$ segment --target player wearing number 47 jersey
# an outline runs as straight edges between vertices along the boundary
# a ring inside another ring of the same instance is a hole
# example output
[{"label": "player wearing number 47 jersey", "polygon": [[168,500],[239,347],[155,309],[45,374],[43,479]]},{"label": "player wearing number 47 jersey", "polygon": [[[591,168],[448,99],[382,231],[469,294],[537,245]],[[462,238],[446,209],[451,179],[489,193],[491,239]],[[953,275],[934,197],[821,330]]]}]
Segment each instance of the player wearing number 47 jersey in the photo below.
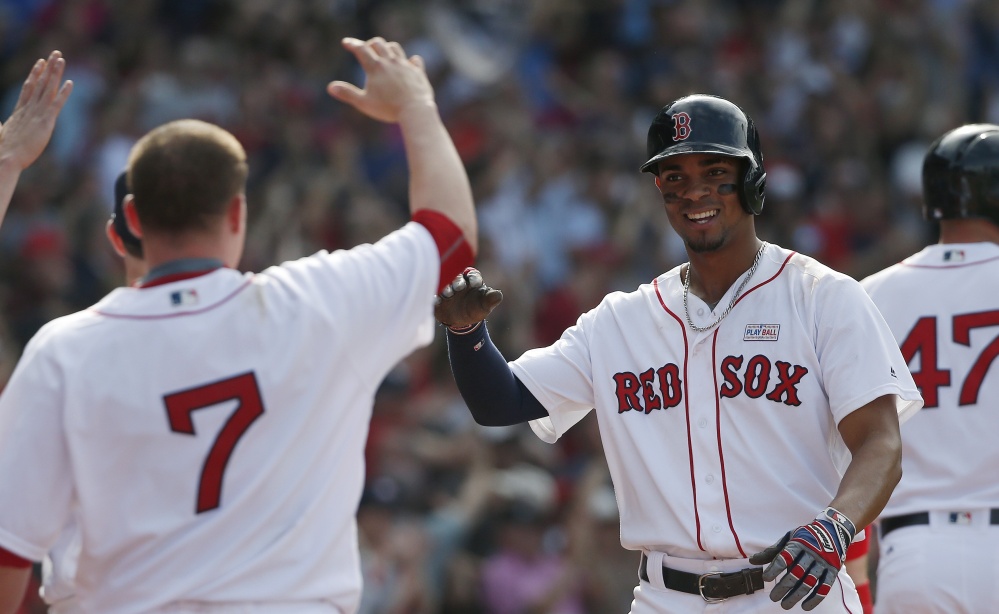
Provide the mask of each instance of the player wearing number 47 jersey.
[{"label": "player wearing number 47 jersey", "polygon": [[[753,218],[762,211],[765,179],[756,128],[738,106],[719,98],[694,94],[663,108],[650,127],[645,170],[654,174],[670,224],[686,244],[689,261],[630,293],[611,293],[549,347],[530,351],[508,365],[489,340],[481,320],[499,300],[475,271],[455,280],[441,295],[436,317],[448,326],[450,361],[459,389],[478,422],[497,425],[528,421],[539,437],[552,443],[591,411],[595,411],[620,510],[622,546],[642,553],[632,614],[708,612],[772,612],[797,606],[818,612],[861,613],[861,605],[848,575],[841,570],[847,546],[882,509],[900,474],[899,418],[919,408],[920,397],[888,327],[858,282],[807,257],[757,239]],[[708,602],[726,601],[722,610]]]},{"label": "player wearing number 47 jersey", "polygon": [[31,569],[25,565],[43,559],[72,518],[80,535],[73,613],[199,612],[352,613],[357,607],[361,581],[354,516],[363,486],[363,449],[375,391],[394,363],[433,338],[433,293],[470,262],[476,248],[475,218],[467,175],[436,110],[432,90],[419,57],[408,57],[397,43],[344,40],[366,73],[365,90],[334,81],[329,93],[376,119],[400,124],[410,166],[411,222],[376,243],[333,253],[323,252],[252,275],[236,272],[246,230],[246,154],[233,136],[216,126],[188,119],[153,130],[136,144],[129,159],[130,197],[123,208],[130,227],[141,240],[149,270],[137,287],[115,290],[91,309],[51,322],[32,339],[0,399],[0,612],[8,614]]},{"label": "player wearing number 47 jersey", "polygon": [[940,241],[862,282],[890,325],[924,398],[926,408],[902,428],[904,475],[882,514],[876,605],[878,614],[908,613],[971,614],[999,611],[999,448],[994,441],[999,429],[999,173],[999,126],[978,124],[959,127],[938,138],[926,155],[923,168],[924,216],[940,223]]}]

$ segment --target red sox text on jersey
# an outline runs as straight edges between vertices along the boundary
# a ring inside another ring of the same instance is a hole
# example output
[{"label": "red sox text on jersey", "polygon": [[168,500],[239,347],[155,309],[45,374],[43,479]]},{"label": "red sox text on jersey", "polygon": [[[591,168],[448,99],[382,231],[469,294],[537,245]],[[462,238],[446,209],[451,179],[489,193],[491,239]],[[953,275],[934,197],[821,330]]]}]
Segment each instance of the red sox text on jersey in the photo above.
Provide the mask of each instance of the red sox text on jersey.
[{"label": "red sox text on jersey", "polygon": [[[775,360],[763,354],[758,354],[747,360],[742,356],[727,356],[720,363],[719,374],[723,382],[719,390],[720,397],[734,398],[742,394],[754,399],[763,396],[773,402],[793,406],[801,405],[797,386],[808,372],[806,367],[779,360]],[[649,368],[637,374],[630,372],[620,372],[613,375],[618,403],[618,414],[633,410],[647,414],[658,409],[668,409],[679,405],[682,400],[682,384],[679,365],[668,363],[658,368]],[[771,385],[772,376],[775,371],[777,378]]]}]

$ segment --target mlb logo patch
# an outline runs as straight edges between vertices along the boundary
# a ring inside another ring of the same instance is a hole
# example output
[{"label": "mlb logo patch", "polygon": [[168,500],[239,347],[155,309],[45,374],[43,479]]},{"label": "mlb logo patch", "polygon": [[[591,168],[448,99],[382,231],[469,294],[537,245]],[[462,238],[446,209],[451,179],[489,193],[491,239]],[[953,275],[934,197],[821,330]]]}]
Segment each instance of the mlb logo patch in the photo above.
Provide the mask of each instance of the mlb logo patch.
[{"label": "mlb logo patch", "polygon": [[197,291],[193,289],[186,289],[184,290],[176,291],[171,293],[170,296],[171,305],[175,307],[183,307],[196,305],[199,301]]},{"label": "mlb logo patch", "polygon": [[964,525],[970,525],[972,522],[972,514],[969,512],[951,512],[949,515],[949,521],[951,524]]},{"label": "mlb logo patch", "polygon": [[745,330],[744,337],[744,341],[775,341],[778,339],[780,324],[747,324]]},{"label": "mlb logo patch", "polygon": [[943,258],[943,262],[963,262],[965,259],[965,254],[964,250],[956,249],[944,251]]}]

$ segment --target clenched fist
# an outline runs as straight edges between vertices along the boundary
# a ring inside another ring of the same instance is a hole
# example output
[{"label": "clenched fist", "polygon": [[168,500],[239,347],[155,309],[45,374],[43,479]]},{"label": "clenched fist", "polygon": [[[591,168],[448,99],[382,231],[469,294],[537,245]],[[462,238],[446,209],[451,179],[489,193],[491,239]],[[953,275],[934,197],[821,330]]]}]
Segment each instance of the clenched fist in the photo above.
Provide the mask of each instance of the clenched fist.
[{"label": "clenched fist", "polygon": [[464,272],[447,285],[436,298],[434,313],[436,320],[452,329],[461,329],[473,327],[486,318],[503,299],[502,291],[485,286],[481,273],[475,268],[466,268]]}]

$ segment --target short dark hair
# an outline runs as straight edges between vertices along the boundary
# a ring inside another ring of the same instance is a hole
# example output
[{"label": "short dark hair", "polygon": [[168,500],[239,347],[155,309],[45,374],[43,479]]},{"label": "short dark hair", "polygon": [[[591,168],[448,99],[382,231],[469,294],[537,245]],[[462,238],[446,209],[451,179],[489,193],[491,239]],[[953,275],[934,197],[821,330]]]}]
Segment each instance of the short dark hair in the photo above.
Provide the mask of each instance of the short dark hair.
[{"label": "short dark hair", "polygon": [[185,119],[168,123],[153,130],[140,139],[132,149],[129,160],[128,181],[140,221],[145,229],[173,233],[211,229],[233,197],[244,191],[248,170],[245,151],[234,135],[219,127],[199,120]]}]

